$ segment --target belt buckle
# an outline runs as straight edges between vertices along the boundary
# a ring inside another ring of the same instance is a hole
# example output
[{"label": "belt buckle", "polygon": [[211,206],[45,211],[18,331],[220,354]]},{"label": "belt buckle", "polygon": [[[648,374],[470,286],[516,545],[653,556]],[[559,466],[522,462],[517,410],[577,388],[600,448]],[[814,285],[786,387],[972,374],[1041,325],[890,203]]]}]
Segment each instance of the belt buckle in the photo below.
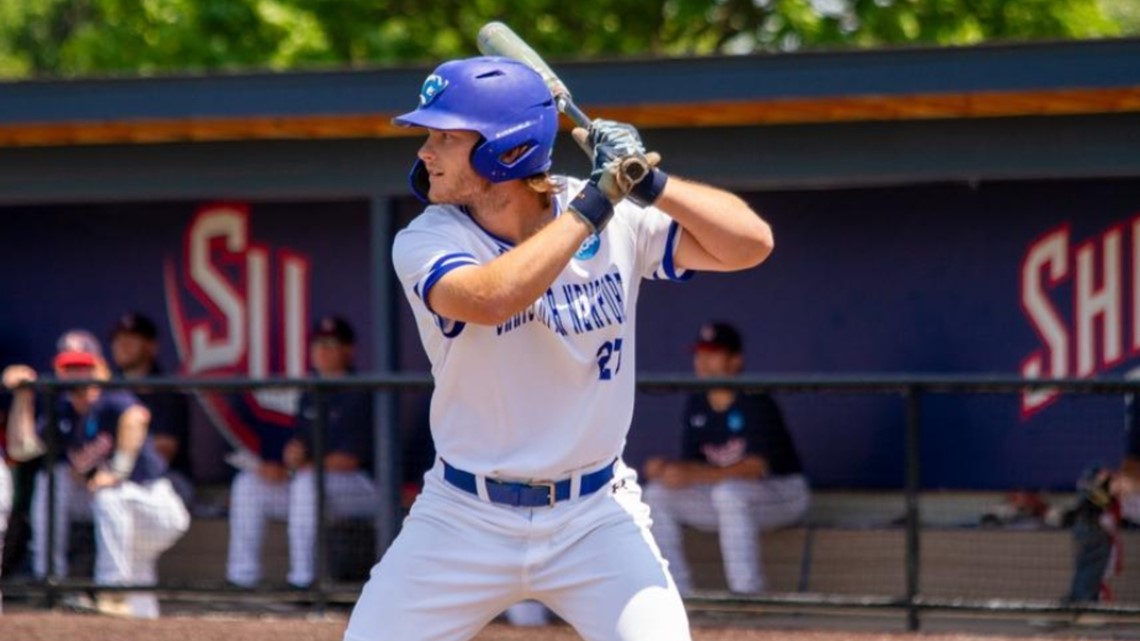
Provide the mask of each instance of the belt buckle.
[{"label": "belt buckle", "polygon": [[556,503],[556,482],[552,481],[541,481],[530,484],[534,487],[546,487],[549,492],[548,496],[549,498],[548,507],[554,507]]}]

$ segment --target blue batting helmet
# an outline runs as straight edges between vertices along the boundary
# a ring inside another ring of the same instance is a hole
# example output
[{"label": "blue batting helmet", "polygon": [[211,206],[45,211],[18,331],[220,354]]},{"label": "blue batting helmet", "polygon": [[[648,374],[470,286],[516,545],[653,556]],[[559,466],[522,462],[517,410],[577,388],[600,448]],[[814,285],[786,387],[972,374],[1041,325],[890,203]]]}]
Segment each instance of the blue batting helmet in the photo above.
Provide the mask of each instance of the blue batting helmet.
[{"label": "blue batting helmet", "polygon": [[[558,114],[552,94],[539,74],[524,64],[511,59],[499,57],[477,57],[447,62],[437,67],[421,86],[418,108],[393,119],[394,124],[445,130],[472,130],[483,136],[472,150],[471,163],[477,173],[493,183],[528,177],[547,171],[553,162],[551,157],[558,124]],[[428,185],[426,169],[418,159],[409,176],[413,192],[426,202]],[[503,154],[522,146],[526,150],[508,163],[503,160]]]}]

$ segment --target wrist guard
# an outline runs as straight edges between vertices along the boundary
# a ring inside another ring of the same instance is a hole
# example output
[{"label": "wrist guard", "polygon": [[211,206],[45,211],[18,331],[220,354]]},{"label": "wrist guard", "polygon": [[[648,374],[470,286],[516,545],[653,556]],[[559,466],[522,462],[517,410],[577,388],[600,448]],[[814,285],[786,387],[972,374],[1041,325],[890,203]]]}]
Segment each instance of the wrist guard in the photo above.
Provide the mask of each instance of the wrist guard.
[{"label": "wrist guard", "polygon": [[134,469],[138,454],[137,452],[127,452],[116,449],[106,468],[110,473],[120,479],[125,480],[130,476]]},{"label": "wrist guard", "polygon": [[629,200],[640,207],[647,207],[653,205],[660,196],[664,189],[668,178],[667,173],[660,169],[652,168],[649,173],[630,190],[628,198]]},{"label": "wrist guard", "polygon": [[595,234],[600,233],[612,217],[614,212],[613,204],[592,180],[586,184],[583,188],[571,201],[569,205],[570,210],[591,226]]}]

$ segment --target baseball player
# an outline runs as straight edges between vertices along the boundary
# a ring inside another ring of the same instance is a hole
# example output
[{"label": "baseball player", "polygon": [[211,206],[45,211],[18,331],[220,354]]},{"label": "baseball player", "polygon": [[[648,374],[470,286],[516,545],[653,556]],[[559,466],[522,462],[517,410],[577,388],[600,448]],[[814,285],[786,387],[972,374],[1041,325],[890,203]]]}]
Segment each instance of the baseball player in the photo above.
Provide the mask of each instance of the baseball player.
[{"label": "baseball player", "polygon": [[[801,519],[809,504],[809,490],[795,446],[774,400],[766,394],[741,394],[729,389],[715,389],[690,396],[685,410],[682,455],[678,462],[655,457],[645,464],[645,498],[653,516],[653,532],[670,564],[673,577],[683,595],[692,591],[689,569],[683,551],[680,527],[682,523],[705,530],[718,532],[729,590],[739,593],[756,593],[766,590],[757,532],[787,526]],[[739,332],[727,323],[713,322],[702,325],[694,349],[694,372],[700,378],[719,378],[737,376],[743,367],[743,345]]]},{"label": "baseball player", "polygon": [[[190,456],[190,419],[189,398],[184,394],[177,391],[137,389],[132,391],[151,414],[149,431],[157,451],[167,462],[166,476],[187,507],[193,506],[195,494]],[[157,325],[149,317],[137,312],[128,312],[118,318],[110,333],[110,349],[112,365],[117,374],[127,379],[137,379],[161,376],[165,373],[158,360],[160,345]]]},{"label": "baseball player", "polygon": [[[3,558],[4,544],[8,521],[12,509],[13,491],[12,478],[5,457],[3,448],[0,446],[0,558]],[[0,594],[0,613],[2,613],[2,594]]]},{"label": "baseball player", "polygon": [[[66,543],[72,517],[94,520],[96,532],[95,584],[104,585],[155,585],[157,558],[189,528],[189,514],[167,479],[163,478],[165,464],[148,435],[149,413],[132,393],[91,387],[71,389],[63,394],[57,412],[61,451],[55,472],[55,537],[52,564],[55,574],[67,576]],[[108,379],[110,374],[97,339],[87,331],[73,330],[60,337],[52,367],[59,380]],[[8,439],[11,457],[20,461],[32,459],[47,451],[42,438],[47,423],[34,417],[34,392],[28,388],[16,389],[9,416]],[[48,470],[38,472],[32,506],[34,573],[39,577],[47,576]],[[138,618],[158,618],[159,604],[154,593],[102,593],[96,605],[100,612]],[[3,384],[10,389],[36,379],[35,370],[25,365],[11,365],[3,371]]]},{"label": "baseball player", "polygon": [[[315,398],[310,391],[301,395],[298,406],[297,435],[286,444],[283,453],[283,464],[292,474],[287,483],[275,481],[256,471],[242,471],[236,477],[232,485],[230,517],[230,540],[227,565],[227,581],[242,587],[255,587],[261,578],[261,549],[266,521],[270,518],[287,520],[290,566],[287,581],[294,588],[308,588],[316,578],[315,554],[317,534],[317,507],[316,480],[312,464],[312,438],[316,412]],[[334,517],[375,515],[377,493],[368,472],[371,468],[373,416],[370,394],[356,390],[326,393],[327,410],[324,438],[325,489],[329,514]],[[314,325],[310,342],[310,362],[319,377],[340,377],[351,373],[354,354],[355,332],[345,319],[327,315]]]},{"label": "baseball player", "polygon": [[[1124,415],[1125,439],[1124,456],[1118,469],[1113,470],[1099,464],[1088,467],[1077,481],[1078,503],[1061,514],[1061,525],[1072,525],[1074,540],[1074,568],[1067,600],[1077,602],[1111,601],[1113,597],[1112,579],[1122,572],[1124,552],[1121,538],[1119,534],[1122,520],[1140,524],[1140,412],[1135,394],[1126,394]],[[1127,379],[1140,379],[1140,370],[1134,369],[1124,374]]]},{"label": "baseball player", "polygon": [[574,135],[593,150],[593,170],[588,182],[548,174],[559,114],[539,74],[510,59],[483,57],[444,62],[422,83],[418,108],[393,122],[428,130],[410,175],[413,192],[430,205],[395,240],[392,260],[414,314],[435,380],[430,421],[438,458],[399,535],[370,576],[344,633],[347,641],[469,639],[505,608],[528,598],[542,602],[589,641],[689,640],[685,607],[649,530],[650,520],[633,472],[620,460],[633,409],[636,306],[641,279],[685,280],[691,270],[737,270],[760,264],[773,248],[770,227],[740,199],[721,190],[668,176],[657,168],[635,186],[618,172],[622,159],[647,157],[636,130],[631,125],[602,120]]}]

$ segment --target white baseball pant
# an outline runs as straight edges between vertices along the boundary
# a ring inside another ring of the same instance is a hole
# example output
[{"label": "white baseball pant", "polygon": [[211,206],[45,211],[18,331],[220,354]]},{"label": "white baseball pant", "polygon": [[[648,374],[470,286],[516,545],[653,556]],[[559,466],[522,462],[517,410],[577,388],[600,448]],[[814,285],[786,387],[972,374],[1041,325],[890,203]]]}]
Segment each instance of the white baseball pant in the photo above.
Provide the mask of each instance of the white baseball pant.
[{"label": "white baseball pant", "polygon": [[484,626],[510,605],[530,598],[544,604],[573,627],[587,641],[690,641],[686,611],[649,530],[648,510],[642,502],[635,474],[619,462],[613,482],[589,496],[561,501],[555,507],[527,508],[493,504],[445,482],[441,463],[437,465],[425,475],[425,489],[416,500],[399,536],[374,569],[353,611],[343,639],[349,641],[396,639],[403,641],[451,641],[473,638]]},{"label": "white baseball pant", "polygon": [[810,492],[805,478],[800,474],[756,480],[732,480],[714,484],[701,484],[675,489],[668,488],[659,483],[648,484],[645,491],[646,502],[650,507],[654,535],[660,545],[680,592],[685,596],[693,591],[689,566],[683,552],[681,524],[689,525],[703,531],[718,532],[728,586],[731,591],[741,593],[758,593],[766,589],[759,535],[760,531],[792,525],[804,516],[810,501]]},{"label": "white baseball pant", "polygon": [[[95,567],[95,582],[104,585],[155,585],[157,581],[157,561],[160,555],[172,546],[189,529],[190,517],[183,502],[167,478],[160,478],[144,484],[125,482],[118,486],[100,489],[94,493],[92,508],[96,531],[97,549]],[[157,618],[159,614],[158,600],[154,593],[138,592],[125,595],[131,614],[139,618]]]},{"label": "white baseball pant", "polygon": [[[231,491],[230,524],[230,538],[227,567],[227,579],[235,584],[250,587],[254,586],[262,577],[261,554],[266,523],[269,519],[286,520],[289,540],[290,566],[287,581],[295,586],[307,586],[316,579],[315,548],[317,533],[317,492],[315,473],[310,469],[298,470],[288,483],[272,484],[253,472],[241,472],[234,479]],[[327,515],[332,518],[363,517],[375,515],[378,497],[375,485],[366,474],[358,472],[326,472],[325,477]]]},{"label": "white baseball pant", "polygon": [[[67,552],[68,534],[72,520],[93,521],[96,531],[95,583],[101,585],[154,585],[157,581],[157,561],[162,552],[170,548],[189,528],[190,517],[183,503],[165,478],[141,484],[127,481],[92,493],[72,475],[68,465],[58,465],[55,470],[56,484],[54,570],[60,577],[68,574]],[[48,476],[42,470],[37,476],[32,505],[33,535],[33,570],[38,577],[47,576],[47,549]],[[132,615],[141,618],[156,618],[159,613],[157,597],[152,593],[127,593],[126,600]]]},{"label": "white baseball pant", "polygon": [[[9,516],[12,508],[13,490],[12,480],[10,472],[5,462],[0,458],[0,559],[3,556],[4,544]],[[0,612],[2,612],[2,595],[0,595]]]}]

